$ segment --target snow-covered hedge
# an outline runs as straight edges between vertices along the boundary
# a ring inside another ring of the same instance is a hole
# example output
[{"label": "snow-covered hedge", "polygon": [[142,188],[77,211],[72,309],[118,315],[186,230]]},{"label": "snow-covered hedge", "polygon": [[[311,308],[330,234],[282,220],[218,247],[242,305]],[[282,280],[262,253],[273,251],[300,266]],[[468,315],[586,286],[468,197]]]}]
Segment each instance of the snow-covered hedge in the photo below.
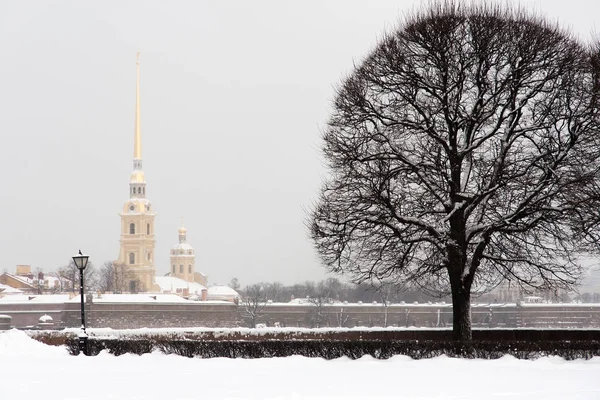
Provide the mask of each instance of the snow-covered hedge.
[{"label": "snow-covered hedge", "polygon": [[[126,353],[141,354],[157,351],[167,354],[174,354],[188,357],[211,358],[217,357],[238,358],[284,357],[296,355],[329,359],[344,357],[355,359],[368,355],[378,359],[387,359],[395,355],[405,355],[415,359],[429,358],[444,355],[452,357],[496,359],[508,354],[521,359],[533,359],[544,356],[559,356],[569,360],[581,358],[588,359],[600,355],[600,342],[596,341],[526,341],[505,341],[501,342],[477,341],[467,344],[450,341],[371,341],[309,340],[217,341],[158,339],[101,339],[89,338],[89,353],[94,356],[103,350],[115,355],[121,355]],[[66,344],[70,353],[75,355],[79,353],[77,338],[70,338]]]}]

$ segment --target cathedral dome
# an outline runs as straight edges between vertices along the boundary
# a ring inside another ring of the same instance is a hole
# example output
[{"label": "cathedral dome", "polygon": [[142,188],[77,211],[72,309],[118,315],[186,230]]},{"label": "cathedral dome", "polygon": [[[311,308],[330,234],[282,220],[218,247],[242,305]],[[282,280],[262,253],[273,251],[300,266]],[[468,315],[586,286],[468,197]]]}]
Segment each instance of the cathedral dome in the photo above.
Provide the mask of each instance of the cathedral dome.
[{"label": "cathedral dome", "polygon": [[179,242],[172,247],[171,251],[171,255],[178,256],[194,256],[194,251],[192,246],[188,244],[186,238],[187,234],[187,230],[183,225],[183,220],[178,232],[179,238]]},{"label": "cathedral dome", "polygon": [[187,243],[181,243],[181,242],[176,244],[171,248],[174,250],[193,250],[193,247]]}]

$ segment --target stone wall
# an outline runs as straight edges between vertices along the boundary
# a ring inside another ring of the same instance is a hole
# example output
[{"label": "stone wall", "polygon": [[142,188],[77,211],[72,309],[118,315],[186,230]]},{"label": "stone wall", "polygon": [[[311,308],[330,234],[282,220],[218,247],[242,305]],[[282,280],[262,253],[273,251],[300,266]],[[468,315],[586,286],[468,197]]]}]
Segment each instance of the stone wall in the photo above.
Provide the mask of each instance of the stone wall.
[{"label": "stone wall", "polygon": [[65,305],[64,303],[50,303],[48,304],[40,303],[35,304],[21,303],[15,304],[0,304],[0,314],[8,315],[12,317],[12,326],[17,327],[35,326],[39,322],[39,318],[44,315],[49,315],[55,321],[60,321],[62,317],[62,313]]},{"label": "stone wall", "polygon": [[[116,329],[124,329],[168,327],[231,327],[248,326],[248,320],[244,318],[244,306],[231,303],[197,302],[175,303],[111,303],[86,301],[87,327],[108,327]],[[546,304],[519,306],[515,304],[501,305],[476,305],[472,307],[472,317],[473,327],[523,327],[600,328],[600,304],[590,305]],[[293,327],[328,327],[385,326],[386,310],[381,304],[340,304],[324,306],[320,309],[312,304],[279,304],[266,304],[261,312],[262,316],[256,322],[270,326]],[[52,316],[56,327],[80,327],[80,303],[74,302],[45,304],[0,304],[0,314],[11,315],[13,327],[23,327],[36,325],[40,317],[45,314]],[[452,310],[450,304],[396,304],[387,308],[387,326],[448,327],[452,325]]]},{"label": "stone wall", "polygon": [[[195,326],[212,327],[239,327],[241,323],[236,304],[214,304],[198,302],[193,302],[189,304],[173,303],[140,304],[130,303],[96,303],[86,302],[86,326],[91,327],[108,327],[116,329],[124,329],[170,327],[191,327]],[[81,325],[80,305],[73,303],[66,303],[60,319],[65,327],[76,327]]]}]

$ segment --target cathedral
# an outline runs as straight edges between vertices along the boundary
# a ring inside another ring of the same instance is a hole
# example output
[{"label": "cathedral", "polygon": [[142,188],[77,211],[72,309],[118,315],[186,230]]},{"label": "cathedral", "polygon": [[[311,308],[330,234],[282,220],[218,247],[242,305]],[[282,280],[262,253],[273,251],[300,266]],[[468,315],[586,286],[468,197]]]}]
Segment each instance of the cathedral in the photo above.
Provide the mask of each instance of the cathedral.
[{"label": "cathedral", "polygon": [[[125,203],[120,214],[121,221],[120,250],[118,260],[118,264],[126,266],[128,271],[126,289],[130,292],[163,292],[164,288],[157,283],[154,259],[156,243],[155,238],[155,213],[151,203],[146,196],[146,182],[143,170],[140,116],[140,65],[138,52],[136,64],[136,93],[133,154],[133,170],[130,175],[129,188],[129,198]],[[179,231],[179,241],[170,251],[171,266],[169,276],[193,284],[207,285],[207,276],[195,271],[195,256],[193,248],[186,241],[187,230],[182,225]]]}]

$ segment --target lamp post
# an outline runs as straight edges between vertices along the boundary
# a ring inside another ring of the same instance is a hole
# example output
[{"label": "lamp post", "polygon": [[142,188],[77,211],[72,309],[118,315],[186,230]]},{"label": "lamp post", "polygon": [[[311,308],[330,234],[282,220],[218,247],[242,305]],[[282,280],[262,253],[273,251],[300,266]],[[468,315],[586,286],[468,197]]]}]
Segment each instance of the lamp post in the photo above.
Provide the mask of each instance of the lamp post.
[{"label": "lamp post", "polygon": [[86,330],[85,320],[84,301],[84,271],[88,263],[89,256],[82,254],[80,249],[78,254],[72,257],[73,260],[80,273],[80,285],[81,307],[81,330],[79,334],[79,347],[80,353],[83,353],[84,355],[88,355],[88,351],[87,346],[88,338]]}]

